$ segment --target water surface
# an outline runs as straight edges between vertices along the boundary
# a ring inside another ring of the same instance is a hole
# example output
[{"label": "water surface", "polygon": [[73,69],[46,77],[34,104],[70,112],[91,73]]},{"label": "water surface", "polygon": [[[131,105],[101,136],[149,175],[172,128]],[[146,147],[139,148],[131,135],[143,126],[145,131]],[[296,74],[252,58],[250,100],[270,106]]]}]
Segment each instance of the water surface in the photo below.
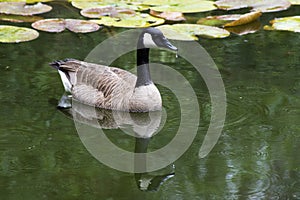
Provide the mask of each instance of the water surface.
[{"label": "water surface", "polygon": [[[220,71],[225,85],[227,98],[227,113],[225,125],[221,136],[212,151],[203,159],[198,159],[198,152],[208,128],[210,117],[210,98],[204,81],[192,66],[181,58],[176,59],[173,53],[161,51],[152,51],[151,61],[170,65],[188,79],[196,92],[201,112],[201,118],[197,135],[189,149],[174,163],[159,171],[146,174],[134,174],[117,171],[102,164],[89,153],[79,138],[73,121],[54,106],[64,91],[57,72],[49,67],[48,63],[56,59],[69,58],[84,59],[94,47],[107,38],[127,29],[105,28],[98,32],[84,35],[65,32],[58,34],[40,33],[40,37],[35,41],[17,44],[0,44],[0,195],[0,199],[212,199],[300,199],[300,156],[298,155],[300,143],[300,77],[299,58],[300,35],[296,33],[260,31],[256,33],[242,36],[233,35],[229,38],[216,40],[200,39],[199,43],[203,46],[214,60]],[[159,86],[167,114],[165,124],[158,135],[154,136],[149,143],[148,150],[153,151],[167,145],[176,134],[180,120],[180,113],[177,100],[172,92],[165,87]],[[134,151],[135,140],[118,129],[104,131],[112,142],[129,151]],[[44,15],[79,16],[74,9],[53,3],[56,8],[54,13]],[[134,66],[135,60],[132,53],[117,60],[114,64],[119,67],[129,69]],[[299,7],[294,7],[287,11],[275,14],[266,14],[262,19],[263,24],[277,15],[283,16],[292,15],[300,11]],[[152,187],[142,192],[138,181],[141,177],[153,179]]]}]

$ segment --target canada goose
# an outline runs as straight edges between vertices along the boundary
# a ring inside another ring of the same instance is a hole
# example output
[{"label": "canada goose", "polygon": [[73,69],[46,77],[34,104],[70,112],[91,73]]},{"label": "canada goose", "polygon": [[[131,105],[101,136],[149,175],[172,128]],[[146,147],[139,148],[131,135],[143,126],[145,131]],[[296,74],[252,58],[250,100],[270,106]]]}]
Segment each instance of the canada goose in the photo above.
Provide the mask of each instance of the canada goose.
[{"label": "canada goose", "polygon": [[159,29],[153,28],[146,28],[141,33],[138,39],[137,48],[137,76],[127,71],[117,68],[80,61],[73,59],[67,59],[50,63],[51,66],[58,70],[60,75],[66,92],[70,92],[72,97],[85,104],[107,109],[134,112],[144,112],[161,110],[162,102],[159,91],[153,83],[151,79],[149,68],[149,48],[157,48],[162,47],[170,50],[177,51],[177,48],[170,43]]}]

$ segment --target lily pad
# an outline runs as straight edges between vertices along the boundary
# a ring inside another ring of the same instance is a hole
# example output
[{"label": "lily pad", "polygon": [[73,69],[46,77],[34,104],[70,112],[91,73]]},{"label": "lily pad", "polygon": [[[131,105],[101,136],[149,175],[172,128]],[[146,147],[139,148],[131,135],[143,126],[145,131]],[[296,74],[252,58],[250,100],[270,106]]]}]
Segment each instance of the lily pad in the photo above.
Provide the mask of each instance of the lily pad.
[{"label": "lily pad", "polygon": [[56,18],[54,19],[47,19],[41,20],[34,22],[31,26],[36,29],[41,31],[50,32],[57,32],[55,33],[61,32],[65,30],[65,23],[64,19],[60,19]]},{"label": "lily pad", "polygon": [[15,23],[26,22],[34,22],[40,20],[44,19],[43,18],[38,16],[28,16],[12,15],[0,14],[0,20],[2,21],[17,22]]},{"label": "lily pad", "polygon": [[33,4],[31,3],[45,2],[49,2],[54,0],[0,0],[0,2],[21,2]]},{"label": "lily pad", "polygon": [[52,7],[41,3],[39,3],[32,5],[26,5],[26,3],[24,2],[0,2],[0,13],[18,15],[25,15],[23,16],[39,14],[48,12],[52,10]]},{"label": "lily pad", "polygon": [[80,1],[76,0],[78,1],[73,1],[71,2],[72,6],[77,7],[75,8],[81,9],[96,8],[106,6],[120,7],[128,9],[140,11],[146,10],[150,7],[149,6],[140,4],[141,3],[133,3],[135,2],[126,3],[119,0],[100,1],[94,0],[96,1]]},{"label": "lily pad", "polygon": [[264,29],[267,30],[281,30],[285,31],[300,32],[300,16],[293,16],[289,17],[277,18],[269,22],[273,25],[271,26],[267,26],[269,25],[264,26]]},{"label": "lily pad", "polygon": [[[197,40],[196,36],[200,36],[208,38],[224,38],[229,36],[230,34],[228,31],[217,27],[203,25],[195,24],[175,24],[173,25],[166,25],[156,27],[159,28],[169,39],[180,40],[189,40],[194,39],[192,40]],[[180,38],[184,38],[184,34],[186,39],[182,39]],[[180,37],[177,37],[179,33]]]},{"label": "lily pad", "polygon": [[90,20],[93,22],[97,23],[101,25],[118,27],[135,28],[142,28],[159,25],[164,23],[166,21],[165,20],[160,18],[154,17],[148,14],[142,13],[144,14],[138,13],[134,16],[125,17],[119,18],[114,18],[105,16],[98,20]]},{"label": "lily pad", "polygon": [[155,5],[157,6],[153,6],[149,9],[159,12],[174,12],[191,13],[204,12],[214,10],[216,9],[216,6],[214,6],[214,2],[210,1],[202,0],[201,1],[197,0],[192,0],[188,1],[178,0],[167,1],[159,0],[154,1],[150,0],[147,0],[142,3],[144,4]]},{"label": "lily pad", "polygon": [[151,10],[150,9],[150,14],[156,17],[162,18],[169,21],[185,21],[186,19],[181,12],[158,12]]},{"label": "lily pad", "polygon": [[123,14],[130,15],[135,15],[135,11],[133,10],[128,9],[119,7],[109,6],[102,6],[104,7],[87,8],[80,11],[81,15],[82,15],[89,18],[100,18],[103,16],[115,17],[119,17]]},{"label": "lily pad", "polygon": [[300,5],[300,0],[289,0],[289,2],[293,5]]},{"label": "lily pad", "polygon": [[28,41],[36,39],[39,35],[40,34],[36,31],[32,29],[28,28],[13,26],[4,25],[0,25],[0,42],[5,43],[16,43]]},{"label": "lily pad", "polygon": [[65,21],[65,25],[67,29],[73,32],[78,33],[85,33],[94,32],[98,30],[99,30],[100,26],[96,23],[89,21],[85,20],[73,19],[66,19]]},{"label": "lily pad", "polygon": [[199,40],[198,39],[198,37],[192,34],[178,30],[171,25],[163,25],[155,27],[159,29],[162,31],[166,38],[174,40],[189,41]]},{"label": "lily pad", "polygon": [[205,18],[202,18],[197,21],[198,24],[208,25],[215,26],[222,26],[227,27],[244,25],[245,24],[250,23],[257,20],[262,14],[260,11],[255,11],[257,12],[252,12],[244,14],[223,15],[219,16],[209,16]]},{"label": "lily pad", "polygon": [[75,19],[60,19],[56,18],[54,19],[47,19],[38,21],[32,24],[32,27],[38,30],[44,31],[47,32],[56,32],[56,33],[64,31],[66,28],[71,31],[77,33],[84,33],[93,32],[99,30],[100,26],[96,23],[91,22],[91,21]]},{"label": "lily pad", "polygon": [[291,5],[291,3],[287,0],[242,0],[244,1],[238,0],[218,0],[220,1],[216,1],[215,4],[219,9],[230,10],[244,8],[250,7],[253,11],[270,12],[274,12],[288,9]]}]

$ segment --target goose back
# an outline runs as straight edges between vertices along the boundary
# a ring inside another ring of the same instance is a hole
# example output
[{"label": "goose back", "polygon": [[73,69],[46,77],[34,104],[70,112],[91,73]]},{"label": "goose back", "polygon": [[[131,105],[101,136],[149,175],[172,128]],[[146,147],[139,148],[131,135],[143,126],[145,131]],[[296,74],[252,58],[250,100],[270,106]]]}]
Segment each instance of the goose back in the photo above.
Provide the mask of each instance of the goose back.
[{"label": "goose back", "polygon": [[157,88],[152,84],[135,88],[137,76],[127,71],[118,68],[101,65],[80,61],[73,59],[68,59],[63,61],[57,61],[51,65],[63,72],[70,82],[72,86],[71,91],[72,97],[83,103],[94,106],[107,109],[128,111],[135,112],[141,112],[159,110],[161,109],[161,97]]}]

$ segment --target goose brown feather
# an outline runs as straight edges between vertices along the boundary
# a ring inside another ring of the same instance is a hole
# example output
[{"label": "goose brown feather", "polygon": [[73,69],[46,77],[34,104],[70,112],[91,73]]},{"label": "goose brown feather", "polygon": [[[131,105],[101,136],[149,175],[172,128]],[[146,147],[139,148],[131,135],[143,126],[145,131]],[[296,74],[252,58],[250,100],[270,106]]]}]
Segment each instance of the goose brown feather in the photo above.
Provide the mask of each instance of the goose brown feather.
[{"label": "goose brown feather", "polygon": [[[161,110],[161,98],[158,90],[153,84],[148,87],[143,89],[151,91],[144,91],[139,88],[135,88],[135,84],[137,79],[136,75],[124,70],[118,68],[95,64],[72,59],[67,59],[65,60],[52,63],[57,69],[62,71],[67,74],[67,76],[72,86],[72,97],[83,103],[94,106],[107,109],[139,112],[157,110]],[[156,98],[156,101],[149,101],[149,95],[151,99]]]}]

